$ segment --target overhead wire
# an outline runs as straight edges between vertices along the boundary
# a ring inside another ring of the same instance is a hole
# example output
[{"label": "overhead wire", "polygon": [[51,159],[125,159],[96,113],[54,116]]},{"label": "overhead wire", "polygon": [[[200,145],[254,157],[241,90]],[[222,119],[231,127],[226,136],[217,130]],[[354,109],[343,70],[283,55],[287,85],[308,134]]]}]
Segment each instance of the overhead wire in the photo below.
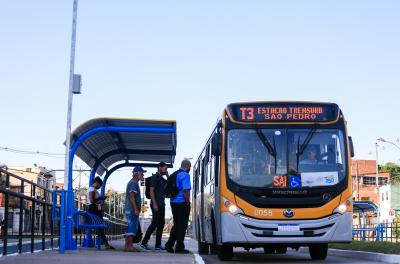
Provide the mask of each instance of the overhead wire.
[{"label": "overhead wire", "polygon": [[47,152],[27,150],[24,150],[7,147],[4,147],[0,146],[0,150],[18,154],[33,155],[39,155],[54,158],[64,158],[66,154]]}]

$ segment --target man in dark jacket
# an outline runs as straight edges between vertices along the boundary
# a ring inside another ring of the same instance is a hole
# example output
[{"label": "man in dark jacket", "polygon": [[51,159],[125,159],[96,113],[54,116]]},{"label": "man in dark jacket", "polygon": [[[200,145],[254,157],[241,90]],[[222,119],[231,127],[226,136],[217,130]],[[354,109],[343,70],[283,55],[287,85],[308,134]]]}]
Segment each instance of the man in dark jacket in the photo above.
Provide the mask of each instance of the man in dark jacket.
[{"label": "man in dark jacket", "polygon": [[151,201],[150,205],[152,212],[152,221],[146,232],[146,233],[141,243],[141,247],[147,250],[151,250],[150,249],[147,244],[150,237],[156,229],[156,235],[155,250],[165,250],[161,243],[162,234],[165,222],[165,197],[166,195],[165,190],[165,186],[168,180],[163,177],[164,175],[168,177],[167,163],[160,162],[157,167],[157,173],[153,174],[150,180],[150,193]]}]

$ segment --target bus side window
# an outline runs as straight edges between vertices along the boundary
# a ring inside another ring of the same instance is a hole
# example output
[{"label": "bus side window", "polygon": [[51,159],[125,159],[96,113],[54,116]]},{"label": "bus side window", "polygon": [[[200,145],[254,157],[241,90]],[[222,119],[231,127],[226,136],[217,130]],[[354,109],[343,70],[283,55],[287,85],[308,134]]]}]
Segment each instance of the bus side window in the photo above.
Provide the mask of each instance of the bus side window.
[{"label": "bus side window", "polygon": [[198,175],[199,177],[197,167],[195,167],[194,170],[194,195],[196,196],[198,192]]},{"label": "bus side window", "polygon": [[203,181],[204,179],[203,187],[207,185],[208,181],[207,176],[207,172],[206,159],[207,158],[203,157],[202,162],[202,171]]}]

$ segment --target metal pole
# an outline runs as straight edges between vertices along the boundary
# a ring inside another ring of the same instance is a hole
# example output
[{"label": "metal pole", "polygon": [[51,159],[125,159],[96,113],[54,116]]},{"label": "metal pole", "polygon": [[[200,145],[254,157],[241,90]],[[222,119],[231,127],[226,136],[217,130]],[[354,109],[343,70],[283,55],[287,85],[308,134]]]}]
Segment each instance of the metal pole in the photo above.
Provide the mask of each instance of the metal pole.
[{"label": "metal pole", "polygon": [[67,199],[64,199],[64,203],[67,203],[66,221],[65,236],[65,249],[76,249],[76,245],[72,237],[73,230],[72,227],[72,209],[74,202],[73,192],[72,187],[72,167],[73,157],[71,157],[71,143],[70,139],[71,131],[72,107],[73,95],[73,77],[74,73],[75,53],[76,34],[77,16],[78,0],[74,0],[73,5],[72,31],[71,42],[70,67],[69,85],[68,102],[67,118],[66,139],[65,160],[64,183],[64,189],[67,190]]},{"label": "metal pole", "polygon": [[69,83],[68,104],[67,117],[66,140],[65,159],[64,182],[64,189],[68,191],[68,169],[70,165],[69,162],[70,141],[71,127],[72,112],[73,94],[73,77],[74,73],[75,53],[76,34],[77,16],[78,0],[74,0],[73,5],[72,33],[71,40],[70,68],[69,77]]},{"label": "metal pole", "polygon": [[379,172],[378,155],[378,148],[379,146],[377,142],[375,143],[376,159],[376,184],[377,202],[378,209],[377,214],[377,224],[381,223],[380,222],[380,202],[379,185]]}]

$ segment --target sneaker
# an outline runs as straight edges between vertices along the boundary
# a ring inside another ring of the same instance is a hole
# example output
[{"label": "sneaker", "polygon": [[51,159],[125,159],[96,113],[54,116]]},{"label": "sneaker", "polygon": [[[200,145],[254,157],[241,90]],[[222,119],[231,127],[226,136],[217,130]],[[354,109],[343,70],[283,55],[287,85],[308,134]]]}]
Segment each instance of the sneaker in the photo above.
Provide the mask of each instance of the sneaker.
[{"label": "sneaker", "polygon": [[140,244],[140,247],[143,248],[143,249],[148,251],[151,250],[150,246],[149,248],[147,244]]},{"label": "sneaker", "polygon": [[159,246],[155,247],[155,250],[158,251],[162,251],[166,250],[166,248],[161,246]]},{"label": "sneaker", "polygon": [[115,250],[115,247],[112,246],[108,244],[109,245],[105,245],[105,249],[108,250]]},{"label": "sneaker", "polygon": [[181,249],[179,250],[175,250],[175,253],[180,254],[188,254],[191,252],[185,249]]},{"label": "sneaker", "polygon": [[173,248],[171,246],[165,245],[165,250],[170,253],[175,253]]}]

